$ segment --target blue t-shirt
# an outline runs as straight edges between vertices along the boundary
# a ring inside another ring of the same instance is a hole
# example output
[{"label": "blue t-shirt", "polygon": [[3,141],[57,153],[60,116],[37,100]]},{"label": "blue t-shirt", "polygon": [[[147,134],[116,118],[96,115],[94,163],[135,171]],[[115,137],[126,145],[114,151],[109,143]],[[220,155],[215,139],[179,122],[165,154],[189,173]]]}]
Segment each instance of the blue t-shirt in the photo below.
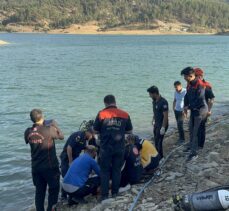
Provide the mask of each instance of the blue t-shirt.
[{"label": "blue t-shirt", "polygon": [[179,92],[175,91],[175,93],[174,97],[176,101],[175,108],[176,111],[183,111],[184,109],[184,100],[186,93],[186,89],[184,88],[182,88],[181,92]]},{"label": "blue t-shirt", "polygon": [[63,183],[78,187],[80,188],[80,187],[84,186],[84,185],[88,179],[90,174],[92,171],[92,170],[98,175],[100,174],[100,170],[98,165],[96,162],[89,154],[85,153],[84,154],[75,159],[71,165],[67,173],[64,178]]}]

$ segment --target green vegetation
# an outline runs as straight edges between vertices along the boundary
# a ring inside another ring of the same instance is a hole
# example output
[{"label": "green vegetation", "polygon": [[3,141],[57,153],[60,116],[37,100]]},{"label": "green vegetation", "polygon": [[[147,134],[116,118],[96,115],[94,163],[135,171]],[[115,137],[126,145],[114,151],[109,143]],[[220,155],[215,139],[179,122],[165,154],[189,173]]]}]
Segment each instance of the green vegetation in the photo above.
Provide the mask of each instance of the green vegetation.
[{"label": "green vegetation", "polygon": [[0,30],[9,24],[33,25],[36,28],[64,28],[76,23],[84,23],[90,21],[98,21],[101,26],[108,28],[135,23],[145,23],[145,28],[149,27],[149,23],[157,19],[164,21],[172,21],[177,20],[181,22],[191,24],[190,30],[195,31],[197,27],[202,27],[218,29],[220,30],[229,29],[229,4],[222,0],[19,0],[0,0]]}]

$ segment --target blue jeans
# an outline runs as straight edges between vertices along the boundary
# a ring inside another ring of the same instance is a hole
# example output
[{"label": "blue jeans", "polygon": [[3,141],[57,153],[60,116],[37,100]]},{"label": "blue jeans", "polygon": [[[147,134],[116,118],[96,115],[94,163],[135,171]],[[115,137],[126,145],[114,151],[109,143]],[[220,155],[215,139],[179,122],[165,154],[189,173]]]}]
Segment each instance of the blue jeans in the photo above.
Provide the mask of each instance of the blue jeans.
[{"label": "blue jeans", "polygon": [[183,126],[184,118],[183,111],[176,111],[175,109],[174,114],[175,112],[175,117],[177,122],[177,126],[179,135],[179,140],[185,140],[185,138]]}]

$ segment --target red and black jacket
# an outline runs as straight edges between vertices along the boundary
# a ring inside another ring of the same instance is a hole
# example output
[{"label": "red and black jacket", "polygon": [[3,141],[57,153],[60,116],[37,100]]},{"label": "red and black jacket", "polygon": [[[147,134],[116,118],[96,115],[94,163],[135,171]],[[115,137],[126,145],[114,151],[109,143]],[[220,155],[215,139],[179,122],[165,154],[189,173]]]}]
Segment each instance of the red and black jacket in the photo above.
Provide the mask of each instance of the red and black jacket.
[{"label": "red and black jacket", "polygon": [[124,146],[124,142],[125,136],[126,131],[131,131],[132,129],[132,124],[128,113],[114,106],[109,106],[111,107],[106,108],[99,112],[96,118],[94,125],[94,130],[98,132],[99,132],[101,141],[100,146],[100,147],[104,147],[110,145],[120,145]]}]

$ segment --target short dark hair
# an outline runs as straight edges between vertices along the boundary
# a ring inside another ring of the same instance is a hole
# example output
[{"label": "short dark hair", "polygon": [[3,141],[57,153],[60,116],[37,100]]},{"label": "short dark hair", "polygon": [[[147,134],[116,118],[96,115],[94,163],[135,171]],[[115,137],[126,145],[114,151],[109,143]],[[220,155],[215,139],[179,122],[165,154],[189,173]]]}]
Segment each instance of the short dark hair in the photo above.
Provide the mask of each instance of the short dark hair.
[{"label": "short dark hair", "polygon": [[154,86],[151,86],[151,87],[147,89],[147,93],[148,92],[152,94],[158,94],[159,96],[159,91],[158,87]]},{"label": "short dark hair", "polygon": [[104,97],[104,103],[109,105],[112,104],[116,103],[115,96],[113,95],[108,95]]},{"label": "short dark hair", "polygon": [[39,109],[33,109],[30,113],[30,118],[33,123],[39,122],[42,118],[43,114],[42,116],[42,111]]},{"label": "short dark hair", "polygon": [[178,86],[182,84],[181,83],[180,81],[175,81],[174,84],[174,86]]},{"label": "short dark hair", "polygon": [[195,71],[193,67],[188,67],[184,68],[181,72],[181,75],[186,75],[195,74]]}]

